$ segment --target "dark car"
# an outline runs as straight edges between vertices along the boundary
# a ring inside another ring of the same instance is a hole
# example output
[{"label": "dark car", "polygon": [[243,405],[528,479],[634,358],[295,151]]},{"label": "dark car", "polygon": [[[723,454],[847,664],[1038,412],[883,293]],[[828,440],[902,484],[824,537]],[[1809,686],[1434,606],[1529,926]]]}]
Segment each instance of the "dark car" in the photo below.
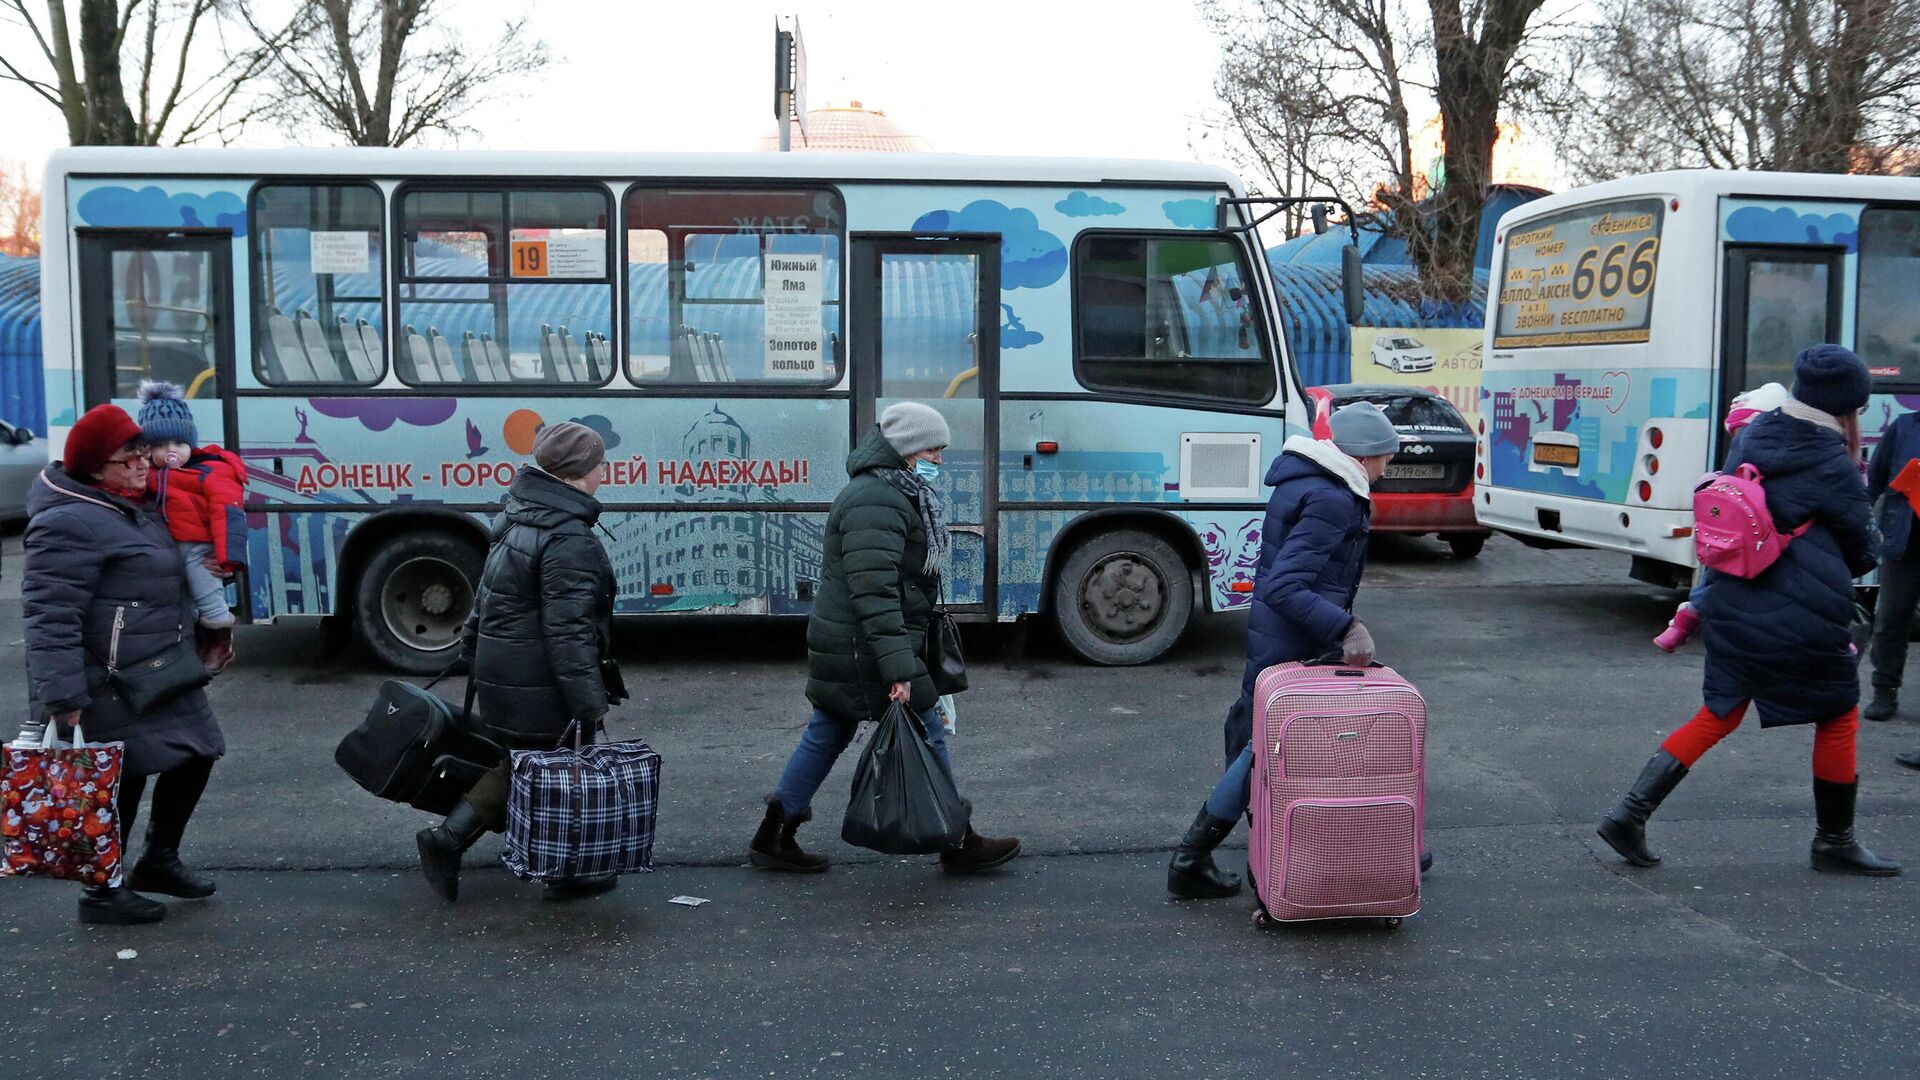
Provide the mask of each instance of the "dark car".
[{"label": "dark car", "polygon": [[1425,389],[1395,385],[1335,384],[1306,390],[1313,407],[1313,431],[1316,438],[1328,438],[1328,418],[1335,409],[1362,400],[1379,405],[1400,434],[1403,449],[1389,462],[1384,477],[1373,485],[1373,530],[1415,534],[1437,533],[1460,559],[1477,557],[1491,531],[1477,523],[1473,503],[1475,437],[1461,413],[1443,397]]}]

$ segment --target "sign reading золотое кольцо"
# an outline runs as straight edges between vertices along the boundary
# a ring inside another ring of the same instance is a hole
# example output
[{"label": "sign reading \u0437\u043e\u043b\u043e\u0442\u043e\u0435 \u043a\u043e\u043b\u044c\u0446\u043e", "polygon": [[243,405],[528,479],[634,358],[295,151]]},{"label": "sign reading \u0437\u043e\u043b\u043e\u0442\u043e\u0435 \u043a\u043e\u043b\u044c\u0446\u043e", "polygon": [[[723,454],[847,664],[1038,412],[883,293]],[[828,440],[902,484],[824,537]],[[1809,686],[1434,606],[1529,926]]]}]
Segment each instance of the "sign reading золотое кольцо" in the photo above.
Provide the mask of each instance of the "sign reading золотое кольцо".
[{"label": "sign reading \u0437\u043e\u043b\u043e\u0442\u043e\u0435 \u043a\u043e\u043b\u044c\u0446\u043e", "polygon": [[823,276],[823,257],[819,254],[784,254],[768,252],[763,255],[763,304],[767,378],[814,380],[821,376]]}]

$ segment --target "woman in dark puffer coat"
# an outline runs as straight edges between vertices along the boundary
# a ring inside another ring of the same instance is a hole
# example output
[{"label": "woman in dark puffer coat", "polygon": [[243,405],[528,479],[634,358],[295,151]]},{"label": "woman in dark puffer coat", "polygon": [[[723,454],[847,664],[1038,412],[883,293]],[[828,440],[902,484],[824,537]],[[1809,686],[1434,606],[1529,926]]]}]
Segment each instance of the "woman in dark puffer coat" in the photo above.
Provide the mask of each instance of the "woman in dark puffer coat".
[{"label": "woman in dark puffer coat", "polygon": [[[593,742],[610,705],[621,695],[607,686],[616,582],[610,560],[594,530],[602,509],[596,498],[605,443],[593,429],[569,421],[542,429],[534,444],[534,465],[519,472],[498,521],[463,641],[461,662],[471,672],[482,733],[511,749],[552,750],[564,740],[571,726],[581,724],[582,742]],[[417,838],[423,872],[432,888],[450,902],[457,898],[460,857],[485,831],[504,831],[511,770],[505,761],[482,778],[441,825],[419,831]],[[611,890],[617,877],[548,884],[548,897],[559,899]]]},{"label": "woman in dark puffer coat", "polygon": [[[809,873],[827,870],[829,859],[803,851],[794,839],[797,828],[811,817],[810,801],[863,720],[879,720],[892,701],[906,705],[922,718],[935,753],[951,773],[935,691],[924,660],[927,633],[951,547],[938,498],[931,488],[950,437],[945,418],[927,405],[902,401],[885,410],[877,427],[848,456],[849,483],[836,498],[828,517],[821,581],[808,624],[808,699],[814,707],[807,728],[788,762],[749,847],[750,863],[766,869]],[[968,823],[962,847],[939,856],[945,872],[972,874],[1005,864],[1020,852],[1017,839],[981,837]]]},{"label": "woman in dark puffer coat", "polygon": [[216,883],[184,867],[178,853],[184,830],[226,745],[205,693],[199,688],[135,715],[107,684],[107,665],[128,666],[160,653],[192,633],[196,616],[181,557],[148,489],[150,466],[140,429],[123,409],[102,404],[81,417],[67,437],[63,461],[48,466],[29,491],[22,590],[30,714],[35,727],[52,719],[66,732],[77,720],[89,742],[125,742],[118,807],[120,835],[131,837],[141,797],[152,777],[153,797],[145,847],[123,886],[90,886],[78,904],[82,922],[126,924],[160,921],[166,907],[137,893],[152,892],[186,899],[213,895]]},{"label": "woman in dark puffer coat", "polygon": [[1817,871],[1875,876],[1897,875],[1901,867],[1866,850],[1854,835],[1859,684],[1850,627],[1854,616],[1853,580],[1875,567],[1870,504],[1859,473],[1858,411],[1867,404],[1872,382],[1862,360],[1836,344],[1809,347],[1796,359],[1793,401],[1753,422],[1734,445],[1724,469],[1750,464],[1762,473],[1768,511],[1782,534],[1806,525],[1808,531],[1790,541],[1780,559],[1752,580],[1711,572],[1700,624],[1706,650],[1703,708],[1665,740],[1633,786],[1600,823],[1599,835],[1629,863],[1647,868],[1660,862],[1644,843],[1647,819],[1704,753],[1739,725],[1750,704],[1758,706],[1762,727],[1815,724],[1812,770],[1817,826],[1811,849],[1811,866]]}]

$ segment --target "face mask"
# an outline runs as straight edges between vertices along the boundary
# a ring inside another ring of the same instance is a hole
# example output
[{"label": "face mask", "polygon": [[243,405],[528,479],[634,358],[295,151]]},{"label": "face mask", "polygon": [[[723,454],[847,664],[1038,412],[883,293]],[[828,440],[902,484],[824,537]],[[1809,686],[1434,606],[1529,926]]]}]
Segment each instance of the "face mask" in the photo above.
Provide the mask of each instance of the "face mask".
[{"label": "face mask", "polygon": [[914,462],[913,471],[919,478],[928,483],[932,483],[937,479],[939,472],[939,464],[923,459],[919,459]]}]

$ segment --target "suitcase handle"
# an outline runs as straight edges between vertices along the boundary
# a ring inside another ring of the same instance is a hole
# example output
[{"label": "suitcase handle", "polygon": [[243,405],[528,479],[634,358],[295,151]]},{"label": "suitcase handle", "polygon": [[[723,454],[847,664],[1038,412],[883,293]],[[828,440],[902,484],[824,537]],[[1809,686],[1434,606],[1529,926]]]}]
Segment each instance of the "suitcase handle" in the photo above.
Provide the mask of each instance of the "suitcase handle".
[{"label": "suitcase handle", "polygon": [[1381,668],[1386,666],[1376,660],[1364,665],[1353,665],[1345,663],[1343,658],[1338,653],[1328,653],[1316,659],[1304,661],[1302,666],[1313,667],[1338,667],[1352,670],[1335,673],[1339,675],[1353,675],[1357,676],[1363,674],[1362,668],[1369,669]]}]

